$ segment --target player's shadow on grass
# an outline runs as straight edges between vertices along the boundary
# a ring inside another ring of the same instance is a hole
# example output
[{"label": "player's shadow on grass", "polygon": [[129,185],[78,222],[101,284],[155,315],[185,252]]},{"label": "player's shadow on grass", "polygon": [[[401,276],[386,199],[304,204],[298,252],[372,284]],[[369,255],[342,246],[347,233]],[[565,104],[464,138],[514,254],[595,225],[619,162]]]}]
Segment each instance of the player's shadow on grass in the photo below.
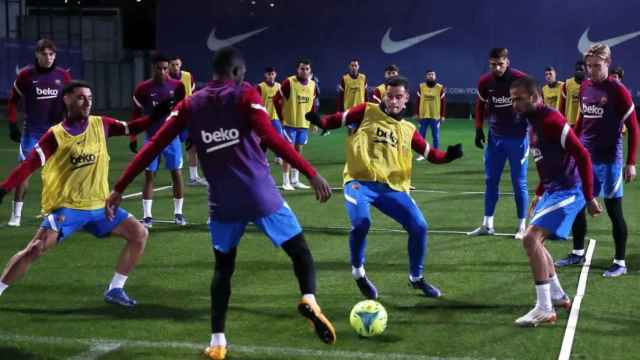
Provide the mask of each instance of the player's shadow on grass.
[{"label": "player's shadow on grass", "polygon": [[69,317],[78,316],[77,321],[94,321],[100,319],[134,319],[138,320],[153,319],[169,319],[177,321],[189,321],[199,319],[206,317],[209,313],[209,308],[193,309],[182,307],[174,307],[158,304],[142,303],[133,308],[128,308],[112,305],[105,304],[104,306],[90,307],[49,309],[45,308],[4,308],[0,309],[0,313],[4,312],[28,314],[29,315],[40,315]]},{"label": "player's shadow on grass", "polygon": [[55,359],[57,358],[45,356],[33,354],[16,348],[8,347],[0,347],[0,359],[23,360],[46,360]]}]

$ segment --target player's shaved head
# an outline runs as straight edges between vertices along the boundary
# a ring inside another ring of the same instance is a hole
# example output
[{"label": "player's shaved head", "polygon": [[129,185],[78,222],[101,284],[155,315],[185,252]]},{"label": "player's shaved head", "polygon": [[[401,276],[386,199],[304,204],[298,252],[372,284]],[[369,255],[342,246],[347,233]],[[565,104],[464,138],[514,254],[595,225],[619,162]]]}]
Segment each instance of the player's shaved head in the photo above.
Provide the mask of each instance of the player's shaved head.
[{"label": "player's shaved head", "polygon": [[237,48],[231,47],[225,47],[216,52],[213,58],[213,71],[215,76],[219,79],[231,79],[238,82],[243,81],[246,70],[244,58],[241,52]]}]

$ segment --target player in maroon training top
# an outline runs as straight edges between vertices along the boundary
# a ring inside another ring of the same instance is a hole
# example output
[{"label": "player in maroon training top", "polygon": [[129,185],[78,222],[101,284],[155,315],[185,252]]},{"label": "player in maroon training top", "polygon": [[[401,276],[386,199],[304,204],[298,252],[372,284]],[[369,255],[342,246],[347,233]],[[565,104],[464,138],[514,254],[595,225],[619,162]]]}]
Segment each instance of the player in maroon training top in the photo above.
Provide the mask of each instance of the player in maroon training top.
[{"label": "player in maroon training top", "polygon": [[[62,90],[65,84],[69,82],[71,78],[69,73],[65,70],[56,66],[56,46],[54,42],[48,39],[42,39],[37,42],[35,54],[36,58],[35,63],[26,67],[20,71],[14,83],[8,105],[8,116],[10,131],[10,139],[20,144],[19,151],[19,160],[24,161],[42,135],[53,125],[61,121],[63,116]],[[16,187],[12,208],[12,212],[8,226],[20,226],[24,198],[28,183],[28,178]],[[17,108],[19,101],[23,102],[24,114],[23,135],[19,130],[16,120]]]}]

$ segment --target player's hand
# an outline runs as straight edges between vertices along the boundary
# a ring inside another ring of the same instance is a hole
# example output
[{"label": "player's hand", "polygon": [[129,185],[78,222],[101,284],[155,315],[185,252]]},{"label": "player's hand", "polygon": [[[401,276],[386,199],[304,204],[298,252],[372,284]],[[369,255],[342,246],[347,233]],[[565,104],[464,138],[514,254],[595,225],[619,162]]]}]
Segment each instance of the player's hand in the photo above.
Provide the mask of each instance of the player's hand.
[{"label": "player's hand", "polygon": [[597,198],[593,198],[592,200],[587,203],[587,209],[589,214],[594,217],[597,216],[602,213],[603,210],[601,206],[597,200]]},{"label": "player's hand", "polygon": [[3,188],[0,187],[0,204],[1,204],[4,197],[7,193],[7,191]]},{"label": "player's hand", "polygon": [[532,217],[538,202],[541,196],[535,195],[530,204],[528,211],[528,216],[531,220]]},{"label": "player's hand", "polygon": [[115,217],[116,212],[122,200],[122,195],[116,191],[112,191],[108,198],[106,199],[105,204],[105,215],[109,221],[112,221]]},{"label": "player's hand", "polygon": [[477,148],[483,149],[483,144],[486,143],[486,138],[482,128],[477,128],[476,131],[475,140],[475,144]]},{"label": "player's hand", "polygon": [[137,138],[131,138],[129,144],[129,148],[131,152],[136,153],[137,153]]},{"label": "player's hand", "polygon": [[9,128],[10,130],[9,135],[11,140],[17,143],[20,143],[21,141],[21,133],[16,123],[9,123]]},{"label": "player's hand", "polygon": [[311,111],[311,112],[306,113],[305,116],[306,120],[317,127],[320,128],[324,130],[324,128],[322,125],[321,116],[316,112]]},{"label": "player's hand", "polygon": [[635,165],[626,165],[624,169],[624,179],[625,183],[628,183],[632,181],[636,178],[636,169]]},{"label": "player's hand", "polygon": [[448,146],[446,153],[446,156],[449,162],[454,160],[462,157],[464,153],[463,151],[463,147],[461,143],[452,146]]},{"label": "player's hand", "polygon": [[168,115],[169,115],[174,106],[176,101],[172,96],[160,102],[155,106],[153,108],[152,112],[150,116],[153,122],[159,121],[163,119]]},{"label": "player's hand", "polygon": [[317,174],[314,177],[310,178],[310,184],[314,191],[315,191],[316,199],[321,202],[325,202],[332,196],[332,191],[329,185],[325,179],[321,175]]}]

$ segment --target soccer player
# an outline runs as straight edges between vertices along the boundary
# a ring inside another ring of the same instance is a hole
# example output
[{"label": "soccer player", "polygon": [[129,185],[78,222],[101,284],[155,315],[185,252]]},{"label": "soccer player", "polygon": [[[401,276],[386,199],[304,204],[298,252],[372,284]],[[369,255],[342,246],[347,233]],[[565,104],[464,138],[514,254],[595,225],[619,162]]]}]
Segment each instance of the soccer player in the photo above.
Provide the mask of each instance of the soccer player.
[{"label": "soccer player", "polygon": [[107,138],[141,132],[167,114],[170,108],[167,103],[162,103],[155,108],[151,115],[126,123],[104,116],[91,116],[92,92],[90,85],[81,81],[70,81],[61,92],[67,113],[62,122],[50,128],[34,146],[34,150],[25,159],[0,185],[0,201],[5,194],[15,188],[38,168],[43,167],[42,209],[46,216],[32,240],[9,260],[0,279],[0,293],[26,273],[31,264],[47,251],[61,244],[75,232],[83,229],[100,238],[113,234],[125,239],[126,243],[118,259],[115,273],[104,295],[105,302],[129,307],[136,306],[136,301],[128,296],[123,288],[128,277],[143,253],[148,234],[145,228],[131,215],[119,208],[110,219],[106,219],[103,206],[108,194],[109,155],[107,148]]},{"label": "soccer player", "polygon": [[[300,59],[297,64],[297,71],[296,75],[290,76],[282,82],[280,90],[274,98],[274,104],[279,117],[282,121],[284,126],[284,134],[287,139],[295,148],[300,153],[302,153],[303,146],[307,143],[309,123],[305,118],[305,114],[311,111],[314,107],[315,100],[318,96],[316,83],[311,78],[311,62],[307,59]],[[310,187],[299,180],[299,173],[297,169],[291,169],[291,165],[284,161],[283,164],[283,189],[287,191],[298,189],[307,189]]]},{"label": "soccer player", "polygon": [[[152,204],[154,180],[160,161],[160,157],[164,158],[165,166],[170,172],[172,179],[174,202],[174,220],[175,224],[183,226],[187,224],[186,220],[183,215],[183,182],[181,172],[183,162],[181,144],[179,137],[175,137],[167,146],[158,157],[153,160],[146,169],[143,190],[143,225],[148,228],[153,227]],[[159,52],[152,55],[152,78],[141,82],[134,91],[133,100],[133,118],[137,118],[144,114],[149,114],[155,105],[167,99],[173,99],[178,102],[185,97],[186,91],[183,82],[169,78],[169,59]],[[162,124],[158,123],[150,127],[146,132],[145,143],[152,137]],[[132,135],[130,147],[133,152],[137,152],[137,138]]]},{"label": "soccer player", "polygon": [[[440,129],[441,123],[445,121],[446,89],[442,84],[436,82],[436,72],[430,68],[426,73],[426,81],[420,84],[417,94],[418,98],[416,102],[416,116],[418,117],[420,126],[419,131],[422,137],[426,139],[426,135],[429,128],[431,129],[433,141],[433,147],[439,150],[440,138]],[[420,161],[424,160],[424,156],[420,156],[416,159]]]},{"label": "soccer player", "polygon": [[114,190],[106,203],[106,210],[110,217],[121,201],[124,189],[181,130],[186,128],[198,152],[204,174],[209,184],[210,231],[215,260],[215,270],[211,285],[211,319],[212,335],[210,345],[204,352],[210,359],[224,359],[227,351],[227,343],[224,331],[231,289],[231,278],[234,271],[237,247],[248,223],[252,222],[266,234],[276,246],[281,247],[291,259],[302,297],[297,309],[303,316],[311,320],[320,339],[329,345],[335,342],[335,329],[322,313],[315,299],[315,266],[301,228],[294,214],[282,198],[271,175],[264,151],[260,147],[261,142],[266,143],[268,147],[308,177],[319,201],[324,202],[331,196],[331,190],[328,184],[303,157],[272,128],[271,119],[254,87],[243,81],[246,69],[242,55],[235,48],[224,48],[215,53],[213,64],[215,80],[192,96],[179,103],[163,126],[135,158],[115,185]]},{"label": "soccer player", "polygon": [[571,301],[562,288],[555,271],[552,257],[544,245],[545,238],[567,238],[573,221],[578,213],[587,204],[590,215],[598,215],[602,210],[592,194],[593,188],[592,165],[589,154],[559,112],[547,105],[543,104],[536,81],[531,78],[521,78],[512,82],[510,92],[514,110],[527,119],[529,143],[540,178],[540,182],[531,206],[531,222],[523,239],[523,246],[526,251],[534,280],[537,300],[534,308],[514,322],[520,326],[536,326],[543,323],[553,323],[556,319],[555,306],[561,306],[568,310],[571,306]]},{"label": "soccer player", "polygon": [[[514,80],[524,77],[524,73],[510,67],[507,48],[495,48],[490,51],[489,58],[490,72],[480,78],[478,86],[478,97],[476,103],[476,130],[475,143],[477,147],[482,149],[485,142],[487,146],[484,152],[485,188],[485,195],[484,218],[481,226],[467,235],[474,236],[495,234],[494,225],[494,217],[496,205],[499,197],[499,183],[506,161],[509,161],[512,185],[515,197],[518,221],[515,238],[522,239],[526,230],[526,216],[528,200],[527,186],[528,144],[526,133],[526,119],[517,117],[513,110],[509,92],[509,87]],[[486,138],[483,129],[485,114],[488,116],[489,130],[488,138]]]},{"label": "soccer player", "polygon": [[393,77],[398,76],[400,71],[398,65],[391,64],[386,67],[384,71],[384,75],[385,81],[381,84],[374,88],[371,97],[371,101],[375,103],[381,103],[385,93],[386,89],[386,79]]},{"label": "soccer player", "polygon": [[[604,44],[594,44],[584,56],[591,79],[583,80],[580,91],[581,113],[575,127],[576,132],[589,152],[593,161],[594,196],[603,196],[606,209],[612,224],[612,231],[615,244],[615,253],[612,266],[602,275],[606,277],[616,277],[626,274],[627,270],[625,261],[627,237],[627,227],[622,208],[623,180],[627,183],[633,181],[637,175],[635,166],[639,132],[635,107],[629,92],[620,82],[609,77],[609,66],[611,62],[611,52],[609,46]],[[557,262],[557,267],[584,263],[584,241],[587,229],[584,211],[576,219],[573,230],[573,250],[567,257]],[[622,128],[624,124],[628,128],[627,164],[623,166],[623,146]]]},{"label": "soccer player", "polygon": [[[183,64],[180,57],[174,54],[169,60],[169,75],[172,79],[181,81],[185,89],[185,96],[191,96],[195,90],[196,84],[194,77],[190,72],[182,70]],[[187,181],[187,185],[192,186],[206,186],[208,185],[205,180],[200,177],[198,173],[198,160],[196,151],[191,145],[190,141],[186,137],[186,132],[182,132],[180,135],[181,142],[185,143],[185,149],[187,150],[187,154],[189,170],[189,180]]]},{"label": "soccer player", "polygon": [[[36,43],[35,55],[36,59],[35,63],[26,67],[20,71],[14,83],[7,108],[7,116],[9,123],[9,133],[10,139],[19,144],[19,161],[24,161],[42,135],[53,125],[61,121],[64,114],[61,92],[64,86],[71,78],[69,73],[65,70],[56,66],[56,46],[54,42],[48,39],[41,39]],[[17,185],[14,197],[10,219],[7,225],[16,227],[21,225],[21,217],[25,194],[28,186],[28,176],[23,182]],[[25,114],[24,119],[24,132],[22,135],[16,122],[17,107],[20,100],[22,100]]]},{"label": "soccer player", "polygon": [[575,67],[574,76],[566,80],[562,86],[559,110],[565,117],[570,126],[574,127],[580,112],[580,88],[582,81],[584,81],[586,77],[586,64],[582,59],[576,62]]},{"label": "soccer player", "polygon": [[622,82],[624,77],[624,69],[620,66],[618,66],[611,70],[610,77],[614,80],[616,80]]},{"label": "soccer player", "polygon": [[438,288],[426,282],[423,276],[424,262],[427,245],[427,223],[422,213],[409,194],[412,168],[412,150],[425,156],[430,162],[438,164],[451,162],[463,155],[461,144],[450,146],[446,153],[432,147],[420,136],[413,124],[403,119],[402,115],[405,110],[409,97],[408,81],[400,76],[387,79],[387,88],[381,104],[367,103],[360,104],[344,112],[339,112],[322,118],[316,113],[307,114],[308,119],[321,128],[337,128],[350,124],[355,124],[357,128],[352,136],[347,137],[347,160],[344,173],[344,189],[345,205],[352,226],[349,237],[352,269],[352,274],[361,293],[365,298],[374,299],[378,298],[378,291],[366,275],[364,267],[368,231],[371,224],[370,207],[372,205],[401,224],[408,233],[409,273],[409,284],[415,289],[420,289],[426,297],[439,297],[443,295]]},{"label": "soccer player", "polygon": [[359,72],[360,65],[359,60],[354,58],[349,63],[348,73],[343,75],[338,86],[338,92],[337,111],[344,111],[358,104],[364,103],[365,101],[367,89],[367,78],[365,74]]},{"label": "soccer player", "polygon": [[[283,136],[283,130],[282,123],[279,118],[273,101],[275,96],[280,90],[281,84],[276,81],[277,73],[275,67],[266,67],[264,74],[264,80],[257,85],[256,89],[261,96],[270,118],[272,119],[272,124],[277,133]],[[276,162],[282,165],[282,159],[276,156]]]},{"label": "soccer player", "polygon": [[554,109],[558,110],[560,106],[561,93],[564,83],[556,80],[556,71],[554,67],[550,66],[545,68],[544,75],[546,83],[542,88],[543,100],[545,104]]}]

